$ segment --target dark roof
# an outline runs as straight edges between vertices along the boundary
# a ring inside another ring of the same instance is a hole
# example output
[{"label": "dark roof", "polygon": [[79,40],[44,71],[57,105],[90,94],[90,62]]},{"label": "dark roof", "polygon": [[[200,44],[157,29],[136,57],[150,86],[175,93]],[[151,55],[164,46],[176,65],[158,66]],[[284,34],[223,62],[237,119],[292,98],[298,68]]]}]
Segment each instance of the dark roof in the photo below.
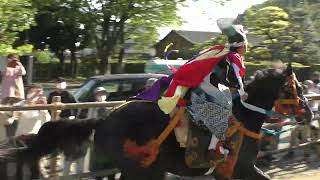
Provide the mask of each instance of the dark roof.
[{"label": "dark roof", "polygon": [[89,78],[91,79],[95,79],[104,80],[106,79],[111,80],[124,79],[128,79],[145,78],[158,78],[163,77],[168,75],[161,74],[143,73],[134,73],[132,74],[111,74],[103,75],[93,76]]},{"label": "dark roof", "polygon": [[[214,32],[196,31],[177,30],[172,30],[168,35],[161,40],[161,41],[167,37],[170,34],[174,32],[176,33],[185,39],[194,44],[202,43],[216,37],[222,33],[220,32]],[[260,42],[263,41],[263,38],[256,36],[252,34],[248,33],[247,36],[248,42],[254,45],[252,46],[256,46],[259,45]]]},{"label": "dark roof", "polygon": [[[200,43],[202,43],[210,39],[214,38],[222,33],[220,32],[210,32],[192,31],[174,31],[183,37],[191,42]],[[262,40],[263,42],[263,38],[256,36],[252,34],[248,33],[247,36],[248,41],[254,46],[260,45],[259,44]],[[193,41],[189,40],[192,38],[193,38]]]},{"label": "dark roof", "polygon": [[213,32],[199,31],[195,31],[177,30],[172,30],[190,42],[194,44],[202,43],[215,37],[221,33],[218,32]]}]

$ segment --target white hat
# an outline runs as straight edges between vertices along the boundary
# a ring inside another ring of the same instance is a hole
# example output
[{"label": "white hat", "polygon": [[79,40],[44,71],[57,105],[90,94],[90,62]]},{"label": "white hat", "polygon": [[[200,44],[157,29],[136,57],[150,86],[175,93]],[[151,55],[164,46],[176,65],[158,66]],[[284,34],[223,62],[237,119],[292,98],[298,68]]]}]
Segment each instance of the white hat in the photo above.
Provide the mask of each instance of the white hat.
[{"label": "white hat", "polygon": [[94,90],[94,94],[97,94],[99,92],[105,92],[107,95],[108,93],[105,88],[100,86],[100,87],[95,88]]},{"label": "white hat", "polygon": [[222,18],[217,20],[217,24],[220,29],[222,33],[228,37],[229,46],[234,47],[248,46],[247,45],[248,43],[246,35],[247,31],[245,31],[243,26],[241,25],[235,25],[233,24],[234,20],[229,18]]},{"label": "white hat", "polygon": [[313,81],[311,80],[306,80],[302,83],[305,85],[310,86],[314,85]]}]

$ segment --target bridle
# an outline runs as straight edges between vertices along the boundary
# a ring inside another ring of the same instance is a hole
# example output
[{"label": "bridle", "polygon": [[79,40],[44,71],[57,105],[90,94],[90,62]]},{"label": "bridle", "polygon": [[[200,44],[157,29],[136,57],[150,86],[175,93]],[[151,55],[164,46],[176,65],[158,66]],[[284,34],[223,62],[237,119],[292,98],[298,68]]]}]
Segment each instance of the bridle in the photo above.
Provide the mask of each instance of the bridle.
[{"label": "bridle", "polygon": [[289,89],[290,87],[292,97],[290,98],[280,98],[275,101],[275,110],[278,114],[279,113],[286,115],[300,115],[304,113],[304,108],[302,104],[301,103],[303,100],[298,96],[297,87],[297,80],[295,74],[289,75],[286,79]]}]

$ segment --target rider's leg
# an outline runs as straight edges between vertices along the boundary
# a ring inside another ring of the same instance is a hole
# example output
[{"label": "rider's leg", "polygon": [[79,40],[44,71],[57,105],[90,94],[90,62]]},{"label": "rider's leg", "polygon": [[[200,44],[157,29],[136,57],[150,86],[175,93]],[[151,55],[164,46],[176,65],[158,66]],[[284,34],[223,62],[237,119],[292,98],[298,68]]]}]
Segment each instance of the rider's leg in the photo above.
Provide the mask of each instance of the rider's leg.
[{"label": "rider's leg", "polygon": [[[225,149],[223,146],[218,144],[219,143],[219,139],[213,134],[212,135],[208,149],[209,150],[214,150],[218,151],[222,154],[227,153],[228,155],[229,151],[230,150]],[[217,149],[218,148],[220,149]]]}]

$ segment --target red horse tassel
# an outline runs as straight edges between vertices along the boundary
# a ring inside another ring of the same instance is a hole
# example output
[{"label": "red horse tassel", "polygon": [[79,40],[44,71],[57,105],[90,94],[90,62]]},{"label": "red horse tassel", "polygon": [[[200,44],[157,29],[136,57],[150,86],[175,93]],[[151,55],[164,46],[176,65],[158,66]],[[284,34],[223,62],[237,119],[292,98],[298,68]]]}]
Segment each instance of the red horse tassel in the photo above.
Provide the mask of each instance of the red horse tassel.
[{"label": "red horse tassel", "polygon": [[181,106],[178,111],[175,115],[170,121],[168,125],[164,130],[159,136],[157,139],[153,139],[148,142],[147,144],[140,146],[135,143],[137,142],[134,142],[128,139],[124,144],[123,149],[124,147],[124,152],[129,156],[137,158],[140,160],[143,167],[149,167],[156,159],[159,153],[159,148],[160,146],[172,131],[177,125],[181,118],[184,113],[185,109]]},{"label": "red horse tassel", "polygon": [[146,168],[147,167],[149,167],[156,159],[159,152],[159,146],[157,142],[157,140],[153,139],[146,144],[142,146],[137,145],[136,142],[129,140],[126,141],[124,145],[124,152],[129,156],[137,158],[141,161],[141,165]]}]

